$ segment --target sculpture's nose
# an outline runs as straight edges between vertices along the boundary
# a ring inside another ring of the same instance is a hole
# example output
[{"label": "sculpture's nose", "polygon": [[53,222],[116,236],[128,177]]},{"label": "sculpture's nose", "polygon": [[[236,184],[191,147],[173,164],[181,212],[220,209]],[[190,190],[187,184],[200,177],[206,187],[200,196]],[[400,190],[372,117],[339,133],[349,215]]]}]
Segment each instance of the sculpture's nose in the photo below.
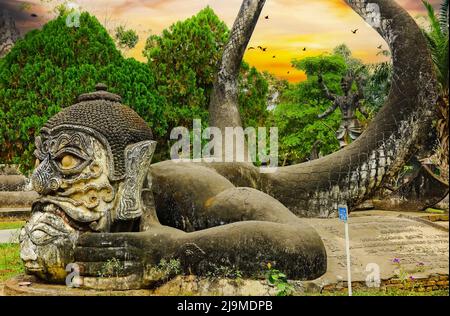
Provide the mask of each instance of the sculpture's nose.
[{"label": "sculpture's nose", "polygon": [[54,170],[50,164],[49,156],[44,159],[34,171],[31,178],[32,186],[35,191],[41,194],[46,194],[52,191],[56,191],[59,187],[59,183],[55,176]]},{"label": "sculpture's nose", "polygon": [[20,258],[25,262],[31,262],[37,260],[37,255],[35,251],[35,247],[31,241],[29,241],[31,240],[27,238],[21,242]]}]

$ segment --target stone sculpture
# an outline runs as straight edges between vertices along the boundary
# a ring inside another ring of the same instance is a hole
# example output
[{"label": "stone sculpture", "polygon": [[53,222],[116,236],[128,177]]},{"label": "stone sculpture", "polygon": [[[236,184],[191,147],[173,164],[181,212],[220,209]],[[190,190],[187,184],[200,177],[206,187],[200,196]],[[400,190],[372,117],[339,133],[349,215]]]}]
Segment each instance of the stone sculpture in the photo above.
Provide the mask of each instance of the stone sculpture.
[{"label": "stone sculpture", "polygon": [[[140,117],[129,108],[120,103],[120,97],[106,91],[104,85],[97,85],[97,92],[81,95],[78,103],[64,109],[47,122],[36,140],[36,155],[39,163],[32,176],[33,187],[41,195],[33,205],[32,216],[20,233],[21,255],[27,271],[47,281],[63,282],[67,274],[66,265],[77,262],[84,276],[83,285],[87,287],[126,289],[144,287],[160,280],[151,270],[162,260],[178,260],[184,271],[202,275],[226,267],[241,271],[245,277],[262,277],[268,261],[275,264],[292,278],[313,279],[326,272],[326,254],[322,241],[315,231],[272,197],[251,188],[237,188],[212,169],[201,165],[171,164],[170,168],[164,168],[164,163],[150,168],[151,159],[155,146],[151,131]],[[111,259],[117,260],[121,283],[117,278],[99,277],[106,261]],[[152,174],[156,175],[157,184],[153,186]],[[193,205],[197,212],[191,213],[188,206]],[[201,178],[208,178],[211,182],[202,182]]]},{"label": "stone sculpture", "polygon": [[360,103],[360,100],[364,98],[364,96],[360,80],[356,80],[356,84],[358,89],[357,93],[351,92],[352,85],[354,80],[349,74],[341,79],[341,87],[344,94],[343,96],[337,95],[330,92],[325,84],[321,75],[319,75],[319,83],[325,94],[328,99],[333,102],[333,105],[323,113],[318,116],[319,119],[324,118],[330,115],[338,108],[341,109],[342,117],[339,129],[336,132],[336,136],[339,142],[341,148],[345,147],[352,141],[356,140],[362,133],[362,127],[356,116],[356,110],[359,110],[365,117],[369,116]]},{"label": "stone sculpture", "polygon": [[[253,187],[274,197],[297,215],[308,217],[337,217],[337,204],[347,204],[350,209],[371,198],[382,185],[397,174],[422,144],[428,142],[436,114],[437,86],[431,58],[427,44],[420,29],[412,17],[399,5],[394,1],[386,0],[354,0],[345,2],[376,30],[388,44],[392,55],[393,69],[393,78],[389,95],[384,105],[366,129],[354,142],[333,154],[305,163],[278,168],[276,172],[268,174],[260,174],[257,168],[248,163],[218,164],[213,168],[236,185]],[[233,127],[240,126],[237,79],[239,74],[239,65],[265,0],[244,0],[241,9],[232,30],[230,40],[226,47],[211,97],[209,122],[211,126],[223,127],[228,126]]]},{"label": "stone sculpture", "polygon": [[[177,163],[169,160],[149,166],[154,147],[150,130],[138,116],[120,103],[120,97],[105,91],[105,87],[99,86],[99,91],[81,96],[79,103],[67,108],[48,121],[36,142],[39,164],[33,176],[33,182],[41,197],[33,206],[32,218],[21,232],[22,257],[28,271],[50,281],[63,282],[65,264],[77,262],[85,287],[126,289],[146,287],[161,279],[153,268],[163,259],[178,259],[184,271],[201,275],[223,266],[241,271],[244,277],[260,277],[268,260],[292,279],[314,279],[326,271],[326,253],[321,240],[315,231],[296,216],[335,217],[338,203],[346,203],[351,207],[366,199],[390,176],[396,173],[411,155],[430,127],[436,98],[434,77],[431,59],[424,38],[414,20],[395,2],[384,0],[348,1],[350,6],[365,18],[372,16],[374,3],[379,7],[379,25],[374,26],[390,45],[393,57],[394,79],[388,101],[368,128],[357,140],[336,153],[307,163],[280,168],[275,173],[261,174],[251,163]],[[210,108],[210,125],[221,128],[241,126],[237,104],[237,78],[242,57],[265,0],[244,0],[225,50],[212,94]],[[112,278],[103,276],[102,267],[114,260]]]}]

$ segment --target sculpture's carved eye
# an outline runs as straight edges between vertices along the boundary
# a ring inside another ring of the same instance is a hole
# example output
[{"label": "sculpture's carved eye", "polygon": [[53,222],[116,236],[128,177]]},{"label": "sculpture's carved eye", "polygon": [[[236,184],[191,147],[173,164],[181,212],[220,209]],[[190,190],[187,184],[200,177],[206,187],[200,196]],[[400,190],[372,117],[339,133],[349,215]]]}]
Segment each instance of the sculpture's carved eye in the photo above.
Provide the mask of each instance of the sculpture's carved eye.
[{"label": "sculpture's carved eye", "polygon": [[82,163],[85,161],[83,159],[79,157],[69,153],[65,153],[56,159],[60,168],[63,170],[69,170],[73,169],[77,167]]}]

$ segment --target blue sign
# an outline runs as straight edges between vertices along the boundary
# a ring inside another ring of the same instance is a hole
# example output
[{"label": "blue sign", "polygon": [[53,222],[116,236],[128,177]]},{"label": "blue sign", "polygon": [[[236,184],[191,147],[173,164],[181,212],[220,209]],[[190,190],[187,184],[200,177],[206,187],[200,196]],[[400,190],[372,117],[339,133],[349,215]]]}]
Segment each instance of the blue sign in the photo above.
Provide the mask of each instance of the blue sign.
[{"label": "blue sign", "polygon": [[347,222],[348,217],[348,213],[347,206],[338,206],[338,210],[339,218],[341,221]]}]

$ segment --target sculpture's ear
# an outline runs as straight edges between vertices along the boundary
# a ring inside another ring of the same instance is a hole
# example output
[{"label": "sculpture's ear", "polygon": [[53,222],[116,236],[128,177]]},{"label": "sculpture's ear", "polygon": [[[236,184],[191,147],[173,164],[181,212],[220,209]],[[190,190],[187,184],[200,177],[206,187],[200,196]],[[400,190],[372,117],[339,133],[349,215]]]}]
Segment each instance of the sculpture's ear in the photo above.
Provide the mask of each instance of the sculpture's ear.
[{"label": "sculpture's ear", "polygon": [[121,192],[119,192],[120,195],[118,207],[116,213],[116,219],[123,220],[130,220],[138,218],[142,215],[141,195],[144,182],[149,176],[151,160],[157,143],[154,141],[143,141],[138,143],[127,146],[125,150],[125,169],[126,173]]}]

